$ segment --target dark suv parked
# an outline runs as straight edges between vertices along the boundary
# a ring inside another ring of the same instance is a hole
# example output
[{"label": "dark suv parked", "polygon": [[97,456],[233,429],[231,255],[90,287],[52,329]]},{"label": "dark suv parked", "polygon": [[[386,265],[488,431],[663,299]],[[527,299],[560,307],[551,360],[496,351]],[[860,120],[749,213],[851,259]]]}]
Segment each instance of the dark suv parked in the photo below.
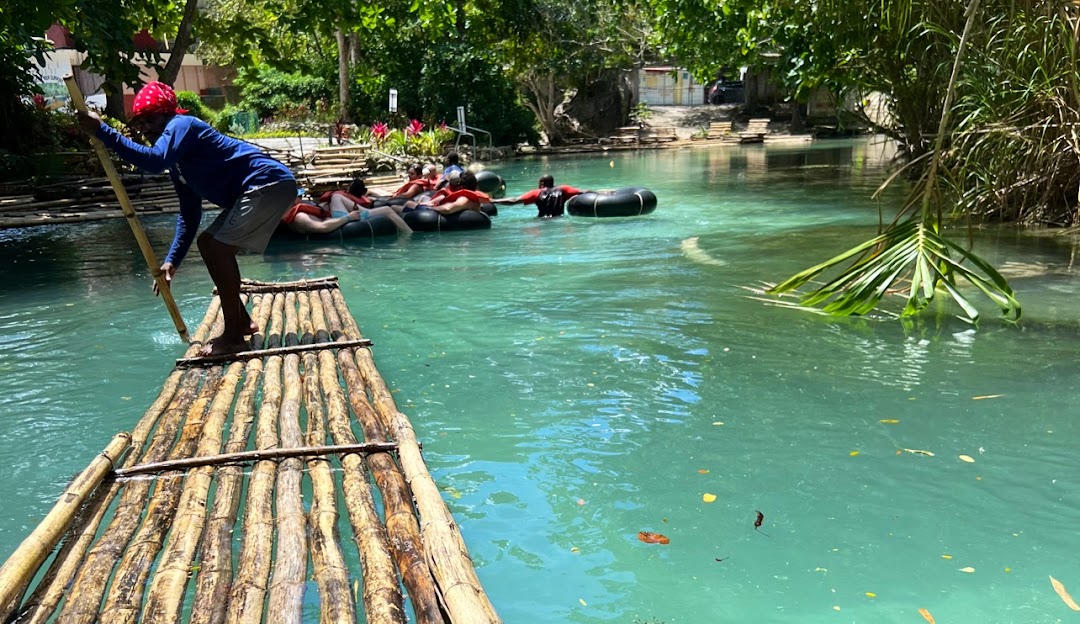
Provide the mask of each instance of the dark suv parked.
[{"label": "dark suv parked", "polygon": [[709,104],[744,103],[744,83],[741,81],[727,81],[721,80],[713,83],[710,87],[707,94],[707,100]]}]

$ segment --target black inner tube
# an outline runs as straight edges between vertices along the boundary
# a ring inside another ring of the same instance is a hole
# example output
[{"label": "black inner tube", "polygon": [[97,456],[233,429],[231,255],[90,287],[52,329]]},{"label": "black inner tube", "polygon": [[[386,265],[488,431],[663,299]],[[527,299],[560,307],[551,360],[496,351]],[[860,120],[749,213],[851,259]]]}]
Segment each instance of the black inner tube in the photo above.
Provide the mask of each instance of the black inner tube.
[{"label": "black inner tube", "polygon": [[657,202],[655,195],[649,189],[642,187],[624,187],[613,191],[587,192],[574,197],[567,203],[567,211],[574,216],[603,217],[638,216],[651,213],[655,210]]}]

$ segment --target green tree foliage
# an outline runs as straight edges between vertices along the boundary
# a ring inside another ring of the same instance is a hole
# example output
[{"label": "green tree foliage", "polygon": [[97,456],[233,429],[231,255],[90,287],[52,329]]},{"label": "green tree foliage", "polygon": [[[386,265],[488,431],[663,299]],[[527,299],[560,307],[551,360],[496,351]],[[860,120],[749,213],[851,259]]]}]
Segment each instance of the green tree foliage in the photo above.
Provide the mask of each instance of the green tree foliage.
[{"label": "green tree foliage", "polygon": [[334,67],[328,62],[313,63],[313,67],[306,71],[285,72],[266,65],[240,69],[234,84],[241,88],[242,95],[241,108],[257,113],[261,117],[268,117],[292,107],[305,106],[310,110],[316,110],[321,102],[333,101],[334,95]]},{"label": "green tree foliage", "polygon": [[563,132],[555,111],[563,101],[567,90],[583,86],[607,68],[618,67],[629,68],[650,57],[653,50],[649,47],[651,27],[648,15],[648,5],[632,1],[616,3],[600,0],[536,0],[529,13],[520,18],[529,26],[516,37],[506,38],[495,47],[525,94],[526,103],[550,141],[559,144]]},{"label": "green tree foliage", "polygon": [[33,107],[23,98],[37,91],[34,81],[34,71],[31,58],[35,56],[42,60],[46,48],[43,36],[57,15],[73,15],[74,3],[70,0],[5,0],[0,6],[0,129],[0,149],[23,155],[35,148],[35,134],[33,130],[39,117]]},{"label": "green tree foliage", "polygon": [[[916,180],[909,203],[879,236],[779,284],[774,292],[788,292],[832,271],[840,272],[802,298],[805,305],[820,305],[833,314],[863,314],[877,306],[887,292],[898,290],[908,293],[905,316],[923,310],[938,290],[946,291],[972,321],[980,315],[958,284],[965,280],[999,306],[1003,313],[1016,319],[1021,311],[1007,283],[991,266],[944,236],[950,209],[990,199],[977,179],[1016,180],[1006,163],[1018,161],[989,153],[1001,147],[1017,119],[1020,100],[1030,104],[1032,93],[1046,93],[1044,104],[1068,94],[1048,88],[1047,75],[1064,79],[1076,64],[1068,61],[1069,70],[1041,72],[1029,62],[1023,70],[1021,59],[1056,50],[1045,57],[1047,67],[1070,58],[1062,36],[1072,29],[1059,27],[1055,38],[1038,17],[1073,11],[1060,3],[993,1],[979,10],[979,0],[965,4],[920,0],[874,3],[828,0],[809,4],[788,0],[760,4],[746,0],[652,0],[657,16],[657,29],[667,51],[687,60],[700,78],[726,65],[774,66],[796,100],[819,86],[861,95],[872,92],[883,93],[889,114],[873,119],[878,129],[895,138],[908,158],[907,177]],[[1011,76],[1024,86],[1012,92],[1012,108],[988,105],[1001,98],[990,94],[1002,76]],[[1067,104],[1042,107],[1044,121],[1076,110]],[[976,149],[954,149],[965,142],[986,148],[976,161]],[[960,120],[958,129],[953,123],[953,101]],[[976,97],[971,82],[981,85],[982,95]],[[1008,16],[987,21],[976,15]],[[964,50],[972,51],[972,58],[962,63]]]},{"label": "green tree foliage", "polygon": [[187,110],[188,114],[196,117],[212,125],[215,123],[216,117],[215,112],[204,103],[199,95],[193,92],[180,90],[176,92],[178,107]]},{"label": "green tree foliage", "polygon": [[447,39],[430,44],[415,42],[402,44],[393,51],[401,60],[387,58],[379,74],[359,73],[353,95],[351,117],[361,123],[388,119],[387,96],[389,88],[396,88],[399,93],[397,121],[413,118],[421,119],[429,126],[444,123],[455,126],[457,106],[466,106],[466,118],[468,125],[490,131],[495,145],[537,141],[532,115],[521,103],[516,86],[490,53],[476,49],[469,44]]}]

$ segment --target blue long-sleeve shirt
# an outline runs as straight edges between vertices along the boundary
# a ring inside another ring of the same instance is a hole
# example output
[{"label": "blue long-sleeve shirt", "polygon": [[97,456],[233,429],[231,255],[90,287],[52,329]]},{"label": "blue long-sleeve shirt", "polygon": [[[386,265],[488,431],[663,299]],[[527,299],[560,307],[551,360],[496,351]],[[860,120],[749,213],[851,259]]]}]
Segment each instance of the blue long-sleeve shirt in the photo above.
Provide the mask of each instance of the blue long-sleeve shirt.
[{"label": "blue long-sleeve shirt", "polygon": [[230,209],[246,190],[276,182],[294,179],[291,171],[281,163],[266,155],[253,145],[221,134],[196,117],[177,114],[167,125],[162,135],[151,148],[137,144],[102,123],[95,136],[127,162],[151,173],[158,173],[168,169],[178,196],[180,211],[177,220],[175,236],[165,260],[178,267],[195,238],[202,217],[202,203],[204,199],[224,209]]}]

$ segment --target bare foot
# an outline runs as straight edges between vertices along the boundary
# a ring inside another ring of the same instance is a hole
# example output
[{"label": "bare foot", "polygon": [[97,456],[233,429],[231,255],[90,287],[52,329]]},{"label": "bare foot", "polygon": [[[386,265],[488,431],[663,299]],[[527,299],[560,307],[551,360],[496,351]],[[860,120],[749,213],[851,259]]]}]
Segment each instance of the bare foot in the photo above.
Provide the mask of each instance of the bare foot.
[{"label": "bare foot", "polygon": [[242,315],[241,324],[247,326],[244,335],[249,336],[258,333],[259,329],[256,323],[251,318],[246,309],[242,309]]},{"label": "bare foot", "polygon": [[223,336],[220,336],[211,340],[200,349],[198,356],[203,357],[230,354],[241,352],[249,349],[249,345],[247,340],[243,338],[237,339],[228,339]]}]

